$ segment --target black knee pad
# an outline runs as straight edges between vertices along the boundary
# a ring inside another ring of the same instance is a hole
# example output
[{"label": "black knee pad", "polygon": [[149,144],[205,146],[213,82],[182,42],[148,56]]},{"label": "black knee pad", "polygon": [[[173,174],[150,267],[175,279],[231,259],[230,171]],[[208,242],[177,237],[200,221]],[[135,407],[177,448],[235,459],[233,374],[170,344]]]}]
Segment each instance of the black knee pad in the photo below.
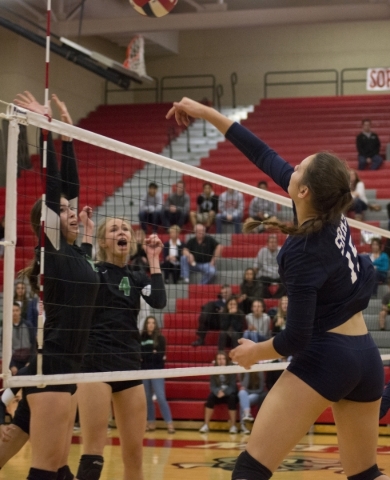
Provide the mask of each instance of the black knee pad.
[{"label": "black knee pad", "polygon": [[30,468],[27,480],[56,480],[57,474],[57,472],[47,471],[39,469],[34,468]]},{"label": "black knee pad", "polygon": [[103,467],[104,461],[103,457],[98,455],[82,455],[80,461],[78,471],[76,476],[78,480],[99,480]]},{"label": "black knee pad", "polygon": [[360,473],[348,477],[347,476],[348,480],[373,480],[378,477],[382,475],[383,475],[376,464],[374,465],[368,469]]},{"label": "black knee pad", "polygon": [[57,471],[57,480],[74,480],[74,476],[70,470],[69,466],[67,465],[66,465],[62,467]]},{"label": "black knee pad", "polygon": [[246,451],[244,451],[238,456],[232,476],[232,480],[269,480],[273,474],[270,470],[255,459]]}]

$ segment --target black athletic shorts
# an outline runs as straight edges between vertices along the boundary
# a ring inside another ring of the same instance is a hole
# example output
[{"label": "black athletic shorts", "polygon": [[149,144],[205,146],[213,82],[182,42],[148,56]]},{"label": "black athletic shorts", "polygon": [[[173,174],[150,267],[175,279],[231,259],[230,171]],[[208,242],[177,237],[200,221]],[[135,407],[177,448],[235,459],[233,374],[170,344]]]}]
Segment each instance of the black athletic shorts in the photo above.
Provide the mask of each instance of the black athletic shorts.
[{"label": "black athletic shorts", "polygon": [[19,427],[24,432],[29,435],[30,431],[30,409],[27,401],[24,395],[23,395],[19,402],[13,418],[11,423]]},{"label": "black athletic shorts", "polygon": [[30,394],[49,392],[59,392],[70,393],[70,395],[72,395],[76,392],[77,388],[77,384],[68,384],[64,385],[48,385],[42,388],[36,387],[23,387],[23,390],[26,396]]},{"label": "black athletic shorts", "polygon": [[233,411],[237,409],[238,398],[237,393],[232,393],[232,394],[221,397],[217,397],[214,393],[211,392],[208,397],[206,401],[205,406],[206,408],[213,409],[215,405],[221,404],[225,404],[228,406],[228,410],[233,410]]},{"label": "black athletic shorts", "polygon": [[287,369],[302,380],[325,398],[333,402],[343,399],[359,402],[370,402],[378,400],[382,397],[384,382],[384,370],[379,351],[370,334],[355,336],[350,336],[329,332],[323,334],[313,335],[309,345],[303,351],[296,354]]},{"label": "black athletic shorts", "polygon": [[110,387],[111,385],[112,393],[115,393],[129,389],[139,385],[143,384],[142,380],[130,380],[128,381],[107,382],[106,382]]}]

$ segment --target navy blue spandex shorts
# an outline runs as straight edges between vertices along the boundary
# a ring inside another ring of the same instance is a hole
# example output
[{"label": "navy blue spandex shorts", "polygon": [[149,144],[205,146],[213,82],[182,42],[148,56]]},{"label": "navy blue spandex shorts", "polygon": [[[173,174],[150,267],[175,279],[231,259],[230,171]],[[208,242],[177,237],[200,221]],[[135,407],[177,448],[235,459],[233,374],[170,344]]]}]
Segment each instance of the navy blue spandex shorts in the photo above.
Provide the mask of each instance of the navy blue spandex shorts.
[{"label": "navy blue spandex shorts", "polygon": [[350,336],[329,332],[325,333],[313,335],[309,345],[305,349],[294,356],[287,370],[294,374],[325,398],[333,402],[343,399],[359,402],[371,402],[382,398],[384,383],[384,370],[379,351],[370,334],[355,336]]}]

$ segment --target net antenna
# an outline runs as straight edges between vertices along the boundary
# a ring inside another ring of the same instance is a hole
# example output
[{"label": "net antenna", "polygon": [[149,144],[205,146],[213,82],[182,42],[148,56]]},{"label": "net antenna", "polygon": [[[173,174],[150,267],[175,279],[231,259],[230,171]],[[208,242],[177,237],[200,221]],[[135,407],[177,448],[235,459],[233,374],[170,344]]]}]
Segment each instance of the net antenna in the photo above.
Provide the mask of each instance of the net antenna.
[{"label": "net antenna", "polygon": [[126,58],[123,64],[128,69],[137,73],[141,77],[147,77],[144,56],[144,36],[138,35],[133,38],[128,45],[126,54]]}]

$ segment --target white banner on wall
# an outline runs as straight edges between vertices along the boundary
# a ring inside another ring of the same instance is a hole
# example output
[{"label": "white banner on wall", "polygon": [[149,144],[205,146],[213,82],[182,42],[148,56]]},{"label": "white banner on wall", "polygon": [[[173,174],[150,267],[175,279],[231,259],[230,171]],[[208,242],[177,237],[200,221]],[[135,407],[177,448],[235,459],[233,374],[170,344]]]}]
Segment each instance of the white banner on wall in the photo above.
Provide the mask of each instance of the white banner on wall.
[{"label": "white banner on wall", "polygon": [[367,76],[366,89],[370,91],[386,91],[390,90],[390,68],[372,68],[367,70]]}]

